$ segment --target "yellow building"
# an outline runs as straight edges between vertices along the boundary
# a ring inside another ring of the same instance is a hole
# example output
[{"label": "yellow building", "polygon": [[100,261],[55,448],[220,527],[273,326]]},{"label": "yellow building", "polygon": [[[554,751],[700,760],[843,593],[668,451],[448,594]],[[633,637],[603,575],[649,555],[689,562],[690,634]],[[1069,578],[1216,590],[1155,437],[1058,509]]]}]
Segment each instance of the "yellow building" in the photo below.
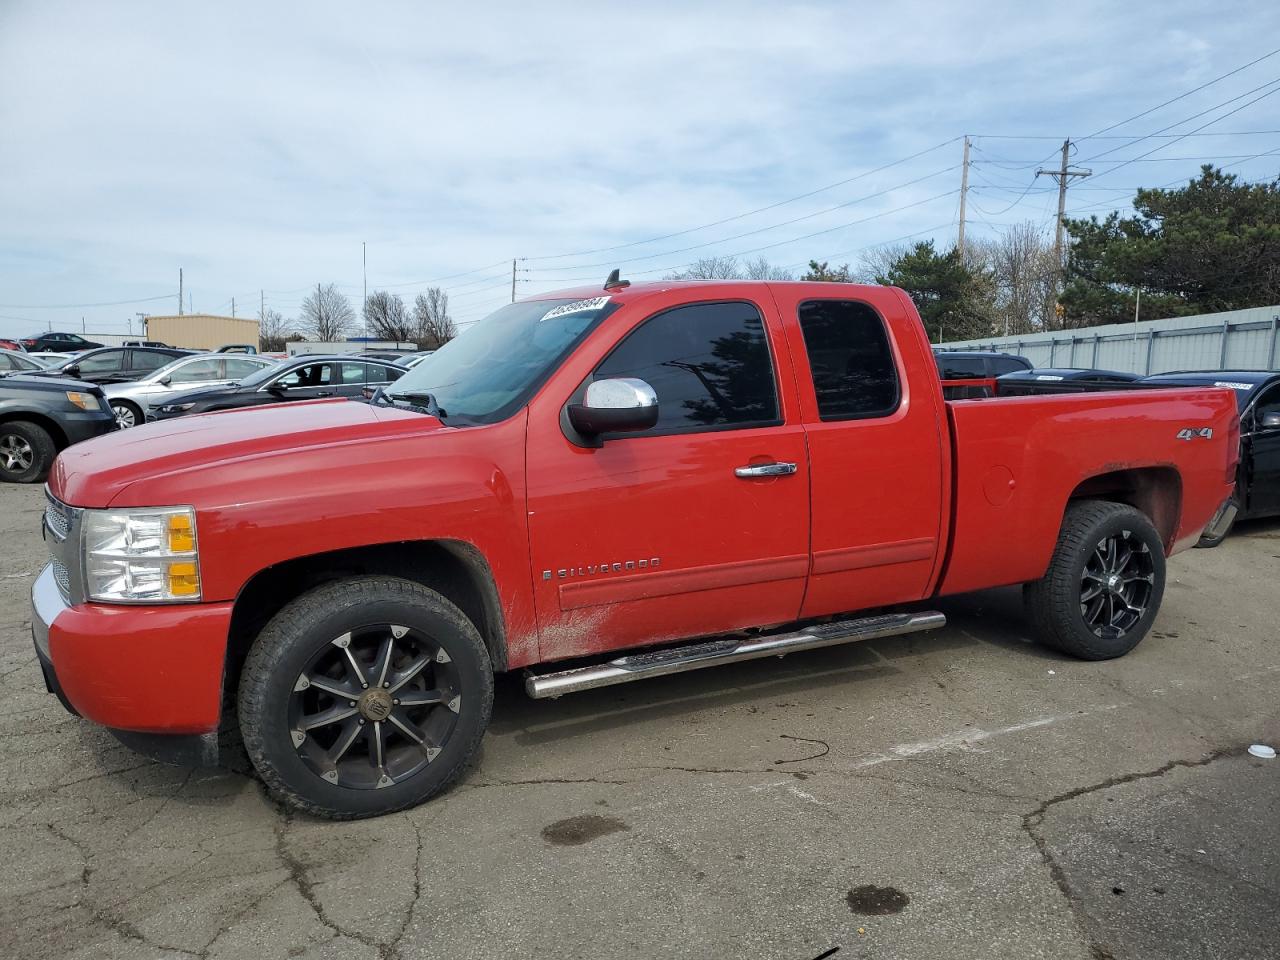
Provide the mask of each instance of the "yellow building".
[{"label": "yellow building", "polygon": [[249,344],[257,347],[259,343],[259,320],[202,314],[187,314],[172,316],[150,316],[146,318],[147,330],[146,339],[165,343],[171,346],[192,349],[213,350],[228,344]]}]

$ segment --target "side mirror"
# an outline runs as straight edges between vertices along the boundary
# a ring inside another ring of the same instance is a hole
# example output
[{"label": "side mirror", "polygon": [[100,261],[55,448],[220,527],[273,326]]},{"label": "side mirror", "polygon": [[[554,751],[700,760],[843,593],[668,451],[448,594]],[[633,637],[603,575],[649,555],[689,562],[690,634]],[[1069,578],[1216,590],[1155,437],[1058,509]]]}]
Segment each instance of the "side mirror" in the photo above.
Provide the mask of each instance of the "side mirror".
[{"label": "side mirror", "polygon": [[167,375],[158,381],[160,385],[165,386],[170,386],[173,380],[172,375]]},{"label": "side mirror", "polygon": [[636,378],[616,378],[594,381],[587,388],[583,403],[569,405],[567,409],[570,425],[585,437],[594,438],[603,433],[644,431],[656,425],[659,413],[658,399],[655,391],[646,381]]},{"label": "side mirror", "polygon": [[1268,412],[1263,414],[1260,425],[1261,429],[1273,429],[1280,428],[1280,412]]},{"label": "side mirror", "polygon": [[284,395],[289,389],[287,384],[280,382],[276,382],[267,387],[267,391],[276,395]]},{"label": "side mirror", "polygon": [[66,366],[63,371],[66,374],[73,377],[78,377],[80,374],[80,368],[79,364],[73,363]]}]

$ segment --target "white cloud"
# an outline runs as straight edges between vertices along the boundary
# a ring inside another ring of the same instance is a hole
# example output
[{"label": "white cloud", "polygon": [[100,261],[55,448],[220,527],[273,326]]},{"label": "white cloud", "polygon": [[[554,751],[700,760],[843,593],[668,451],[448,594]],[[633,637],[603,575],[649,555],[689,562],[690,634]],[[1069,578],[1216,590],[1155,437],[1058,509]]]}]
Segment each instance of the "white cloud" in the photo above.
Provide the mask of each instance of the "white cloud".
[{"label": "white cloud", "polygon": [[[361,240],[370,243],[370,287],[450,275],[513,257],[592,249],[678,231],[767,204],[867,170],[965,132],[1079,136],[1166,99],[1266,51],[1248,41],[1279,35],[1280,15],[1252,4],[1220,4],[1210,20],[1191,2],[1112,4],[1094,0],[1062,9],[1003,3],[788,4],[758,3],[396,5],[7,3],[0,13],[0,303],[17,305],[121,300],[171,291],[183,266],[198,309],[218,311],[263,289],[289,315],[312,283],[335,280],[359,294]],[[960,160],[958,143],[935,154],[778,210],[671,241],[615,252],[620,260],[739,234],[884,189]],[[954,215],[954,196],[766,253],[780,264],[820,258],[948,222]],[[959,186],[951,173],[841,211],[700,252],[733,253],[874,215]],[[1197,111],[1278,74],[1280,57],[1133,125],[1139,133]],[[109,330],[135,309],[166,309],[166,303],[79,310],[0,309],[0,315]],[[503,267],[456,280],[455,312],[470,317],[503,299]],[[1280,137],[1185,141],[1177,155],[1259,152],[1280,143]],[[1161,182],[1195,170],[1195,162],[1131,167],[1100,185]],[[977,159],[1034,158],[1054,150],[1053,142],[989,140]],[[1227,122],[1231,129],[1278,127],[1277,107],[1267,101]],[[989,211],[1005,207],[1016,195],[976,182],[975,201]],[[1035,192],[1003,219],[1041,215],[1052,205]],[[993,164],[991,183],[1025,182],[1029,171]],[[579,273],[528,273],[531,290]],[[635,262],[636,270],[682,262],[675,255]],[[529,266],[599,263],[607,254]],[[31,329],[35,322],[4,319],[0,331]]]}]

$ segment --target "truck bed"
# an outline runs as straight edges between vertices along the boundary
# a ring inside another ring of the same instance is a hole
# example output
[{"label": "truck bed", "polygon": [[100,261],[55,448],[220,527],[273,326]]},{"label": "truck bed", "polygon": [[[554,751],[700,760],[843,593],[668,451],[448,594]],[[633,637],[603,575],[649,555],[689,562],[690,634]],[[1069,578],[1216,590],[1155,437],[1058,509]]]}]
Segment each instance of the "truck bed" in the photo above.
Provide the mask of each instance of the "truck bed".
[{"label": "truck bed", "polygon": [[[1068,499],[1105,489],[1121,491],[1153,517],[1169,554],[1193,546],[1218,504],[1231,493],[1224,445],[1199,434],[1186,437],[1187,428],[1228,436],[1236,424],[1236,403],[1228,389],[1166,388],[1127,392],[1122,397],[1111,391],[946,402],[952,447],[952,528],[938,592],[947,594],[1038,579],[1047,568]],[[1105,477],[1096,477],[1099,462],[1105,465]]]}]

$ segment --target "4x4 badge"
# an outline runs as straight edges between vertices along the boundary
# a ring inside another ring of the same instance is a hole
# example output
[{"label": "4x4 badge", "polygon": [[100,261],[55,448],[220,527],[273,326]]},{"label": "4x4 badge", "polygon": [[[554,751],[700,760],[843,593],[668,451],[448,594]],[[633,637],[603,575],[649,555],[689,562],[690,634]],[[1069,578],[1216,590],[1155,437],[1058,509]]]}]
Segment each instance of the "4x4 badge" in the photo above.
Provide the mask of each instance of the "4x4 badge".
[{"label": "4x4 badge", "polygon": [[1183,428],[1177,433],[1176,438],[1180,440],[1189,440],[1199,438],[1210,439],[1213,435],[1213,429],[1209,427],[1203,427],[1201,428]]}]

